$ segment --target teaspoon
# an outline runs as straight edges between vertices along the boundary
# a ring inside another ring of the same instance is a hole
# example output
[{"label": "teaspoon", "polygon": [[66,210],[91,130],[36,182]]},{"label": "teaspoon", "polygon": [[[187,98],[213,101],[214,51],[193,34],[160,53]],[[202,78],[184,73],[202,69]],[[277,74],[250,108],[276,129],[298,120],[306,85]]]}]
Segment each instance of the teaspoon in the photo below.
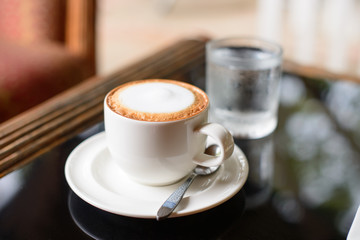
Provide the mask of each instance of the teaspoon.
[{"label": "teaspoon", "polygon": [[[159,221],[160,220],[166,219],[174,210],[178,205],[182,199],[185,193],[195,178],[195,177],[199,175],[203,176],[211,174],[218,170],[220,166],[212,167],[206,167],[200,166],[198,165],[193,171],[183,184],[178,187],[175,192],[172,193],[169,197],[163,204],[158,211],[156,219]],[[211,155],[217,155],[218,153],[219,147],[216,145],[210,145],[205,151],[206,154]]]}]

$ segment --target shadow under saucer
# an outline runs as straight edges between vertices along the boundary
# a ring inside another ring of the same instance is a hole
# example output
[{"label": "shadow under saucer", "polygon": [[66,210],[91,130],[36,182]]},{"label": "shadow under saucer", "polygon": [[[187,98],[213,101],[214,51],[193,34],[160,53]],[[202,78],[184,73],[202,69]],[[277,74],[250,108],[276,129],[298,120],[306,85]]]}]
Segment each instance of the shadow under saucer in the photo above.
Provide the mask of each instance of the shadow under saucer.
[{"label": "shadow under saucer", "polygon": [[233,197],[224,203],[216,207],[206,211],[192,215],[181,217],[170,218],[159,222],[154,219],[145,219],[128,217],[114,214],[104,211],[93,206],[84,201],[70,190],[68,198],[68,207],[71,215],[77,226],[88,235],[96,239],[175,239],[217,239],[243,214],[245,207],[245,197],[242,189]]}]

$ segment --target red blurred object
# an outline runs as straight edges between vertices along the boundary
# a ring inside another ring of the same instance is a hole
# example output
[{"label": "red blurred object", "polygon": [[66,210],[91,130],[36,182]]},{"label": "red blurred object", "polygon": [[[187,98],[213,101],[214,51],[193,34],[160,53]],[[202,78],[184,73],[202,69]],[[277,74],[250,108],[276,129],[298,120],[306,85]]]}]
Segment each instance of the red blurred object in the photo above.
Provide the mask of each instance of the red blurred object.
[{"label": "red blurred object", "polygon": [[24,111],[40,103],[54,95],[70,87],[95,74],[95,28],[96,0],[0,0],[0,123],[19,113]]}]

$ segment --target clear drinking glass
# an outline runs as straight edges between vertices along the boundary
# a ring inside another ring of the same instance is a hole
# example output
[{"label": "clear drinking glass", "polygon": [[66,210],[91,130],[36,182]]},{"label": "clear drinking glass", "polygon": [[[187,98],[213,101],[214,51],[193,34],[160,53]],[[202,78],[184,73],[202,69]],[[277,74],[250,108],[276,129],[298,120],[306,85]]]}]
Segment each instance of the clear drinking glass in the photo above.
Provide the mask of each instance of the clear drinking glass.
[{"label": "clear drinking glass", "polygon": [[281,46],[271,42],[256,38],[227,38],[208,42],[206,48],[206,58],[207,63],[206,72],[206,91],[210,99],[210,119],[223,125],[232,133],[235,138],[260,138],[268,135],[274,131],[277,125],[277,115],[279,99],[279,93],[281,74],[282,52]]}]

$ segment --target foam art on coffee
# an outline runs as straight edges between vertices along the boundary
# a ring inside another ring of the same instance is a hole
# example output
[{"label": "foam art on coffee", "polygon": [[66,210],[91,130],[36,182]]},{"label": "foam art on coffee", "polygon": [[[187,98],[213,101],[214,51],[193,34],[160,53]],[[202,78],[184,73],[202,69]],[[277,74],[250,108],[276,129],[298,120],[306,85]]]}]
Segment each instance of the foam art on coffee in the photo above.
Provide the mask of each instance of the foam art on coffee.
[{"label": "foam art on coffee", "polygon": [[158,122],[163,121],[171,121],[189,118],[206,109],[208,103],[208,99],[206,95],[203,91],[192,85],[177,81],[169,80],[152,79],[150,80],[143,80],[131,82],[120,86],[111,91],[108,96],[107,101],[108,106],[115,112],[125,117],[137,120]]}]

